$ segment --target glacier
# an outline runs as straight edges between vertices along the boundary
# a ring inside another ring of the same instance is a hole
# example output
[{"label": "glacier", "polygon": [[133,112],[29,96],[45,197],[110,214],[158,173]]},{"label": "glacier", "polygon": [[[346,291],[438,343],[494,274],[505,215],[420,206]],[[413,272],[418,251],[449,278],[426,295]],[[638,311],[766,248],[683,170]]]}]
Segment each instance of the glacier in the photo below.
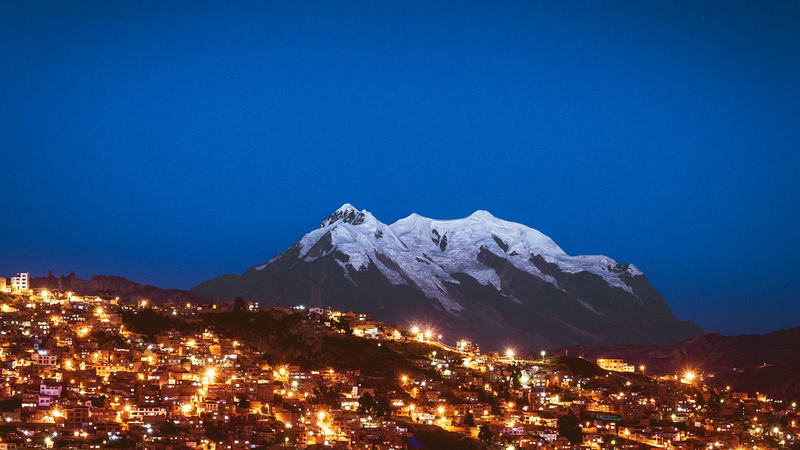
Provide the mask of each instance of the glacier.
[{"label": "glacier", "polygon": [[[610,287],[622,289],[635,295],[623,278],[641,275],[642,271],[630,264],[623,266],[607,256],[599,255],[569,256],[550,238],[537,230],[524,225],[499,219],[487,211],[479,210],[465,218],[450,220],[436,220],[413,214],[390,225],[382,223],[366,210],[359,210],[347,203],[323,220],[318,228],[305,235],[298,243],[299,253],[298,260],[311,261],[338,251],[348,258],[336,259],[349,281],[354,283],[350,272],[366,270],[371,264],[377,268],[390,283],[414,285],[430,298],[436,298],[444,309],[457,315],[463,308],[448,292],[446,283],[460,284],[451,274],[462,273],[468,275],[484,286],[490,286],[499,292],[503,292],[502,282],[495,270],[479,262],[479,253],[486,251],[506,260],[519,270],[532,274],[560,289],[555,278],[542,272],[531,259],[537,254],[548,263],[555,264],[561,272],[574,273],[585,271],[600,276]],[[590,311],[600,314],[584,302],[580,302]],[[277,258],[255,268],[261,270]],[[520,302],[512,296],[506,295],[509,301]]]}]

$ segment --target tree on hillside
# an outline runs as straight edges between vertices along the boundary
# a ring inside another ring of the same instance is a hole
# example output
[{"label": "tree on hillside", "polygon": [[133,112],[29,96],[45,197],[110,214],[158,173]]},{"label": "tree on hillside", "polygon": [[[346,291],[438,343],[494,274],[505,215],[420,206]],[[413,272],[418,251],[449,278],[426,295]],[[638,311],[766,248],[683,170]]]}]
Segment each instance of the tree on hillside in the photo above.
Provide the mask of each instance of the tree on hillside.
[{"label": "tree on hillside", "polygon": [[464,418],[463,422],[465,426],[474,427],[475,425],[474,415],[473,415],[472,411],[468,411]]},{"label": "tree on hillside", "polygon": [[246,305],[244,299],[240,296],[239,296],[235,298],[234,303],[234,311],[245,311],[246,309]]},{"label": "tree on hillside", "polygon": [[559,436],[565,437],[573,443],[578,443],[582,441],[582,433],[579,425],[579,421],[572,411],[568,415],[560,417],[557,423]]},{"label": "tree on hillside", "polygon": [[479,439],[484,442],[488,444],[491,443],[492,439],[492,433],[490,428],[487,424],[483,424],[480,429],[478,436]]},{"label": "tree on hillside", "polygon": [[329,388],[324,385],[320,384],[312,390],[312,395],[310,403],[319,403],[327,405],[333,407],[339,407],[340,405],[339,398],[338,394],[334,388]]},{"label": "tree on hillside", "polygon": [[375,398],[370,393],[366,393],[360,397],[358,401],[359,405],[357,411],[363,414],[373,414],[377,416],[389,416],[391,412],[391,407],[387,399],[380,397]]},{"label": "tree on hillside", "polygon": [[331,319],[332,325],[337,329],[344,332],[345,334],[350,335],[354,332],[349,322],[343,319]]},{"label": "tree on hillside", "polygon": [[359,413],[366,414],[373,413],[376,406],[373,396],[369,392],[362,394],[358,401],[358,406],[357,410]]}]

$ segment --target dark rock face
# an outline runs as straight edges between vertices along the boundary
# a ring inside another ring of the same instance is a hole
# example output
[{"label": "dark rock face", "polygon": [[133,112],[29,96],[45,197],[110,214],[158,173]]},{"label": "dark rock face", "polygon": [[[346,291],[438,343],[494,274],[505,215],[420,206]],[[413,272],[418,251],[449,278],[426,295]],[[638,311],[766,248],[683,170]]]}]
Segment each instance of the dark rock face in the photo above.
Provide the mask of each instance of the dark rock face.
[{"label": "dark rock face", "polygon": [[333,248],[331,234],[329,232],[324,234],[322,238],[309,250],[305,256],[305,258],[316,258],[325,254],[329,252]]},{"label": "dark rock face", "polygon": [[447,235],[442,235],[434,228],[431,232],[431,241],[435,244],[437,244],[439,248],[442,252],[446,250],[447,244]]},{"label": "dark rock face", "polygon": [[518,320],[522,317],[530,317],[531,323],[544,322],[539,325],[550,336],[560,336],[556,341],[588,342],[592,341],[653,343],[662,344],[685,340],[702,332],[698,326],[676,320],[659,294],[652,288],[644,275],[633,277],[642,291],[648,294],[649,298],[642,299],[620,288],[610,287],[600,276],[587,272],[568,274],[560,271],[554,263],[544,267],[543,272],[552,276],[557,280],[557,287],[536,276],[518,269],[508,261],[484,249],[479,255],[480,262],[496,271],[502,282],[501,292],[521,302],[506,314]]},{"label": "dark rock face", "polygon": [[117,276],[93,275],[89,281],[80,279],[73,273],[67,276],[55,277],[51,271],[47,277],[35,277],[30,280],[32,288],[62,289],[62,291],[70,291],[80,295],[92,296],[97,295],[106,295],[117,297],[123,302],[137,302],[143,299],[147,299],[155,304],[176,303],[201,303],[206,304],[216,300],[215,298],[199,296],[191,292],[177,289],[162,289],[154,286],[138,284],[123,277]]},{"label": "dark rock face", "polygon": [[495,235],[492,235],[493,240],[497,243],[499,247],[501,247],[504,252],[508,253],[509,246],[499,237]]},{"label": "dark rock face", "polygon": [[349,223],[353,225],[359,225],[364,222],[365,215],[362,213],[354,209],[348,209],[344,210],[339,210],[333,214],[324,219],[318,228],[324,228],[327,226],[340,220],[344,223]]},{"label": "dark rock face", "polygon": [[548,262],[539,254],[531,256],[530,260],[543,274],[553,276],[560,284],[565,280],[566,274],[560,270],[557,264]]}]

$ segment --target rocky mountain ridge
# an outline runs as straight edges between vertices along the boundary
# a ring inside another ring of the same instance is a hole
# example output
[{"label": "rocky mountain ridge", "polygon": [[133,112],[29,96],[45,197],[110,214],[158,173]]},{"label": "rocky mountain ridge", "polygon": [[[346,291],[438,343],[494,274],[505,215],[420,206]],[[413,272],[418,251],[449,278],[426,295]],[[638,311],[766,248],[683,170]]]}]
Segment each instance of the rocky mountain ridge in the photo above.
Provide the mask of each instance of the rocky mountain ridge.
[{"label": "rocky mountain ridge", "polygon": [[526,226],[499,219],[482,210],[460,220],[434,220],[413,214],[388,226],[368,212],[345,204],[283,253],[239,275],[223,275],[192,288],[194,294],[227,298],[239,296],[268,305],[301,304],[364,312],[390,323],[428,322],[453,340],[466,337],[493,348],[514,345],[529,347],[630,342],[660,344],[675,343],[701,333],[699,326],[677,320],[641,271],[631,264],[621,264],[603,255],[569,256],[546,235]]}]

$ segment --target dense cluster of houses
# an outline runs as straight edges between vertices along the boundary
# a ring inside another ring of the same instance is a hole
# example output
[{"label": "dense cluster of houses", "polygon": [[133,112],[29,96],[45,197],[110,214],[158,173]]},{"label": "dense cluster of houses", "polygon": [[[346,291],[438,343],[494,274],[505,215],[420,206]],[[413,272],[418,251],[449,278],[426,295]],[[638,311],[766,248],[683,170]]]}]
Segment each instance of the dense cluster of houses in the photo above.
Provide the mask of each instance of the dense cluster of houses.
[{"label": "dense cluster of houses", "polygon": [[[360,339],[423,341],[431,352],[410,362],[420,370],[394,374],[390,383],[377,383],[357,370],[267,364],[250,343],[232,340],[203,325],[202,316],[217,306],[188,304],[178,305],[120,304],[117,298],[40,290],[26,295],[6,295],[0,307],[1,415],[0,448],[97,448],[114,447],[224,449],[269,448],[410,448],[419,442],[412,431],[416,425],[433,426],[509,448],[666,448],[699,449],[784,446],[797,446],[800,429],[796,405],[706,388],[700,379],[653,379],[631,371],[622,361],[612,361],[620,373],[579,374],[553,356],[522,360],[511,352],[482,354],[477,346],[464,340],[448,347],[435,332],[414,327],[388,326],[365,315],[297,306],[272,309],[276,314],[299,315],[319,333],[349,333]],[[194,334],[165,329],[150,338],[127,329],[122,316],[144,309],[199,324]],[[244,307],[251,313],[261,309],[251,302]],[[380,391],[378,385],[397,387]]]}]

